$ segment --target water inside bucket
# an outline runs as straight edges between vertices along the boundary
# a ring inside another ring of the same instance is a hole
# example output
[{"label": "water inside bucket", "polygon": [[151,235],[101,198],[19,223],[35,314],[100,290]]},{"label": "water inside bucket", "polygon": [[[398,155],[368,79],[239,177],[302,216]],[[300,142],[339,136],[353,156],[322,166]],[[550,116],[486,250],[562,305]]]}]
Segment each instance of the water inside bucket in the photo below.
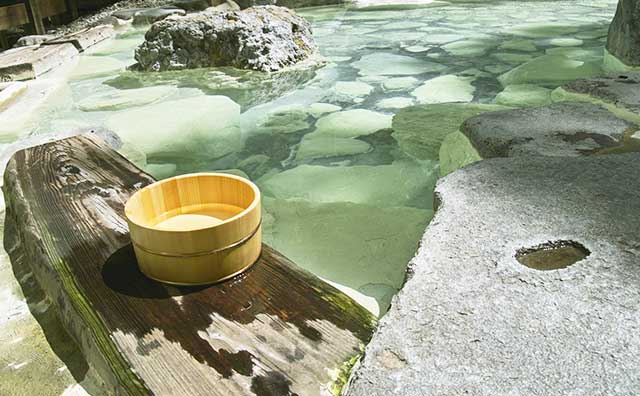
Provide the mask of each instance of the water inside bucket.
[{"label": "water inside bucket", "polygon": [[163,214],[156,219],[154,227],[161,230],[184,231],[199,229],[217,225],[230,218],[242,212],[243,208],[232,205],[214,203],[212,204],[195,205],[190,207],[184,207]]}]

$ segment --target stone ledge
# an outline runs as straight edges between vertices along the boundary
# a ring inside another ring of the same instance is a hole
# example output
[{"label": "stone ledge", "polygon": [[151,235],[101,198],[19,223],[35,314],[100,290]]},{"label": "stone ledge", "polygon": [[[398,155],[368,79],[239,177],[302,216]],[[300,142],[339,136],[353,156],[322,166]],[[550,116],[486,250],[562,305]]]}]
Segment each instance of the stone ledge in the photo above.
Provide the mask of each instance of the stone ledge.
[{"label": "stone ledge", "polygon": [[[578,391],[582,394],[629,394],[640,388],[640,378],[634,374],[640,366],[640,315],[638,311],[640,300],[640,246],[637,235],[640,224],[640,153],[583,157],[522,157],[486,160],[460,170],[441,180],[435,190],[441,204],[422,241],[421,247],[410,265],[412,275],[381,322],[363,360],[353,374],[346,394],[350,396],[381,395],[470,394],[476,395],[521,394],[539,395],[562,394]],[[514,256],[519,249],[557,240],[577,241],[590,251],[589,257],[565,269],[541,271],[519,265]]]}]

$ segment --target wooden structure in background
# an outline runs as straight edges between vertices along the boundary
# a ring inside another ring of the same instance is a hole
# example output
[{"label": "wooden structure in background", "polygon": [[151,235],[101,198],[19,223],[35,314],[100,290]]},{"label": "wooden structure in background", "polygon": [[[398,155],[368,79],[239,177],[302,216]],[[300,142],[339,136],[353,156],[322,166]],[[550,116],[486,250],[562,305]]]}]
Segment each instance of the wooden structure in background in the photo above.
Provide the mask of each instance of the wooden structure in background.
[{"label": "wooden structure in background", "polygon": [[347,296],[313,275],[299,268],[266,245],[258,262],[242,275],[217,285],[194,287],[172,287],[150,280],[138,270],[122,208],[132,193],[154,181],[96,137],[83,135],[19,151],[8,162],[4,185],[7,207],[5,241],[12,258],[23,257],[13,264],[28,263],[35,277],[59,310],[62,322],[113,394],[124,395],[224,396],[243,395],[300,395],[308,396],[338,394],[350,368],[372,335],[375,320],[368,312]]},{"label": "wooden structure in background", "polygon": [[7,45],[4,31],[10,28],[30,24],[32,34],[45,34],[45,29],[43,19],[58,16],[64,14],[69,11],[72,19],[78,18],[78,5],[77,0],[25,0],[24,2],[15,0],[15,4],[4,6],[0,6],[0,39],[5,41],[0,43],[0,48],[6,48]]}]

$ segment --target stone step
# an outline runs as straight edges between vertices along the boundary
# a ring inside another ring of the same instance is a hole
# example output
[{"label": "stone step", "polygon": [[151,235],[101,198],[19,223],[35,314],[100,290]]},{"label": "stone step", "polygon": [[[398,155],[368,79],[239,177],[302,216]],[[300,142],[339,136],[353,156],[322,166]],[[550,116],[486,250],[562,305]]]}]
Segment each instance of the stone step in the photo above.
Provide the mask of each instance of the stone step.
[{"label": "stone step", "polygon": [[[410,265],[411,276],[384,317],[362,360],[350,379],[347,396],[412,396],[432,394],[445,395],[560,395],[569,392],[586,395],[635,394],[640,387],[640,376],[632,375],[640,366],[640,281],[640,245],[637,240],[640,223],[640,153],[579,157],[519,157],[490,159],[460,170],[439,181],[435,193],[441,203],[434,219],[425,233],[418,252]],[[563,269],[548,269],[522,261],[521,253],[544,246],[550,263],[562,260],[568,250],[578,261]]]},{"label": "stone step", "polygon": [[630,71],[597,78],[575,80],[554,90],[551,97],[555,101],[576,101],[596,103],[608,109],[623,118],[640,124],[640,71]]},{"label": "stone step", "polygon": [[0,54],[0,81],[16,81],[33,79],[59,66],[79,54],[77,47],[70,43],[63,43],[54,45],[22,47],[6,51]]},{"label": "stone step", "polygon": [[637,124],[621,118],[604,108],[595,104],[580,102],[561,102],[542,107],[508,110],[484,113],[466,120],[461,126],[459,131],[446,137],[440,149],[441,169],[442,174],[447,174],[459,168],[481,159],[500,157],[529,156],[568,157],[635,151],[640,151],[640,141],[632,137],[640,128]]}]

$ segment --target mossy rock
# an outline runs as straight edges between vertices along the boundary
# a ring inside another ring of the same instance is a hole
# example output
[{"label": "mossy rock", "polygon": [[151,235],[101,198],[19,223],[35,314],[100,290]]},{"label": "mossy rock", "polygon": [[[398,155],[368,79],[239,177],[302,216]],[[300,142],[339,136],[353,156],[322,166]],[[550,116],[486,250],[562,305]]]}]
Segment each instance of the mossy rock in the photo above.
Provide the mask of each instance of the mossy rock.
[{"label": "mossy rock", "polygon": [[457,131],[462,122],[469,118],[485,112],[508,109],[504,106],[483,104],[448,103],[444,104],[418,105],[399,110],[393,118],[392,126],[394,131],[392,135],[396,140],[401,149],[407,154],[415,158],[423,160],[428,159],[438,161],[440,146],[446,136]]}]

